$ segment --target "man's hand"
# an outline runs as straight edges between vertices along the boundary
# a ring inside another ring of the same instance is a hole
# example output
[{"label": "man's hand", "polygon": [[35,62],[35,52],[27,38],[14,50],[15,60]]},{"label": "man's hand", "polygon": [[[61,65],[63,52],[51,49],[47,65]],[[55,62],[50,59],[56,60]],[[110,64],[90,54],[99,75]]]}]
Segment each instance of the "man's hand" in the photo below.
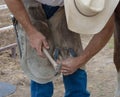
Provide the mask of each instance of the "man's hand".
[{"label": "man's hand", "polygon": [[28,32],[28,36],[30,43],[31,46],[37,50],[38,55],[42,56],[43,58],[44,56],[44,55],[42,51],[43,48],[49,49],[49,46],[47,41],[44,35],[36,30],[36,29],[33,28],[33,29]]},{"label": "man's hand", "polygon": [[62,65],[61,69],[61,73],[64,75],[69,75],[75,72],[79,67],[79,65],[77,57],[73,58],[68,58],[65,60],[60,61],[62,62],[58,61],[59,62],[57,63]]}]

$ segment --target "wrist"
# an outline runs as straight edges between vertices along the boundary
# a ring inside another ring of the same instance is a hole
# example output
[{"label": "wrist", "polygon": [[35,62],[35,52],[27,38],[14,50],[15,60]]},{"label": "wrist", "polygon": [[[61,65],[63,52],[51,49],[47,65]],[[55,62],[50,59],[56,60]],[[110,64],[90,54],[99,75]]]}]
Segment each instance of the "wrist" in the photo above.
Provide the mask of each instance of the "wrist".
[{"label": "wrist", "polygon": [[78,68],[79,68],[84,65],[88,62],[87,55],[81,55],[77,57],[76,56],[76,61],[78,65],[79,63]]},{"label": "wrist", "polygon": [[36,29],[32,24],[28,24],[30,25],[24,26],[24,30],[25,30],[27,35],[29,36],[33,34],[36,34],[34,33],[38,31]]}]

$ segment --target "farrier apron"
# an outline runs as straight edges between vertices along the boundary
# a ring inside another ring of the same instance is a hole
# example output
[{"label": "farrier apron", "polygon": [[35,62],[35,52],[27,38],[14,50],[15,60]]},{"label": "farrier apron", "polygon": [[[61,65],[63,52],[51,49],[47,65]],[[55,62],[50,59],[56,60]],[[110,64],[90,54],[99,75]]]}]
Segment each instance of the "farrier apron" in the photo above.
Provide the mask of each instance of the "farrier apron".
[{"label": "farrier apron", "polygon": [[[43,9],[43,6],[39,3],[33,0],[23,0],[24,4],[25,7],[28,13],[32,23],[36,28],[39,31],[47,38],[48,43],[50,47],[50,49],[48,50],[52,57],[56,48],[58,48],[60,49],[60,53],[61,59],[65,59],[69,57],[71,57],[69,52],[71,49],[72,48],[77,55],[78,56],[82,53],[83,49],[82,48],[80,37],[80,35],[69,30],[68,30],[65,16],[64,7],[60,7],[53,16],[49,19],[47,19],[45,12]],[[17,27],[19,47],[19,50],[21,54],[20,60],[21,64],[21,66],[26,75],[32,80],[33,80],[39,83],[46,83],[51,81],[55,78],[56,78],[54,74],[55,74],[55,71],[51,64],[47,58],[43,58],[38,55],[35,49],[31,47],[27,36],[26,33],[20,24],[18,23],[16,27]],[[84,68],[83,66],[83,68],[81,67],[83,70]]]}]

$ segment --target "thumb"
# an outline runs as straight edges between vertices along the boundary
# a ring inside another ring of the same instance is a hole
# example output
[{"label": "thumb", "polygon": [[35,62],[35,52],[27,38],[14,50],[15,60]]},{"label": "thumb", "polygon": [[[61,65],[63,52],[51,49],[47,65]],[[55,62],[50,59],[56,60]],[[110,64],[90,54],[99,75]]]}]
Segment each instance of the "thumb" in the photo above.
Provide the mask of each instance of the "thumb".
[{"label": "thumb", "polygon": [[49,46],[47,41],[45,39],[43,42],[43,46],[47,49],[49,49]]}]

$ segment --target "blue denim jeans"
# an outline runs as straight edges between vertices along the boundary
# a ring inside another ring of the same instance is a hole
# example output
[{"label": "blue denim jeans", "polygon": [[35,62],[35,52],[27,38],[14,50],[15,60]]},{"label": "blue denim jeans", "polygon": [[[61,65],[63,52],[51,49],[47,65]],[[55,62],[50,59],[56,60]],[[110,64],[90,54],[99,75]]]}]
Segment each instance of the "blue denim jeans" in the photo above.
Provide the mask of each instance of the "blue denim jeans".
[{"label": "blue denim jeans", "polygon": [[52,16],[53,16],[56,11],[58,10],[59,6],[56,6],[52,7],[54,6],[50,6],[43,4],[42,3],[42,8],[43,8],[47,18],[48,19]]},{"label": "blue denim jeans", "polygon": [[[64,97],[90,97],[90,95],[88,91],[87,90],[87,76],[85,71],[80,69],[79,69],[74,73],[72,74],[67,76],[63,76],[63,81],[65,89],[65,92]],[[31,97],[52,97],[54,88],[53,85],[53,83],[51,82],[44,84],[36,83],[35,81],[31,81]]]}]

